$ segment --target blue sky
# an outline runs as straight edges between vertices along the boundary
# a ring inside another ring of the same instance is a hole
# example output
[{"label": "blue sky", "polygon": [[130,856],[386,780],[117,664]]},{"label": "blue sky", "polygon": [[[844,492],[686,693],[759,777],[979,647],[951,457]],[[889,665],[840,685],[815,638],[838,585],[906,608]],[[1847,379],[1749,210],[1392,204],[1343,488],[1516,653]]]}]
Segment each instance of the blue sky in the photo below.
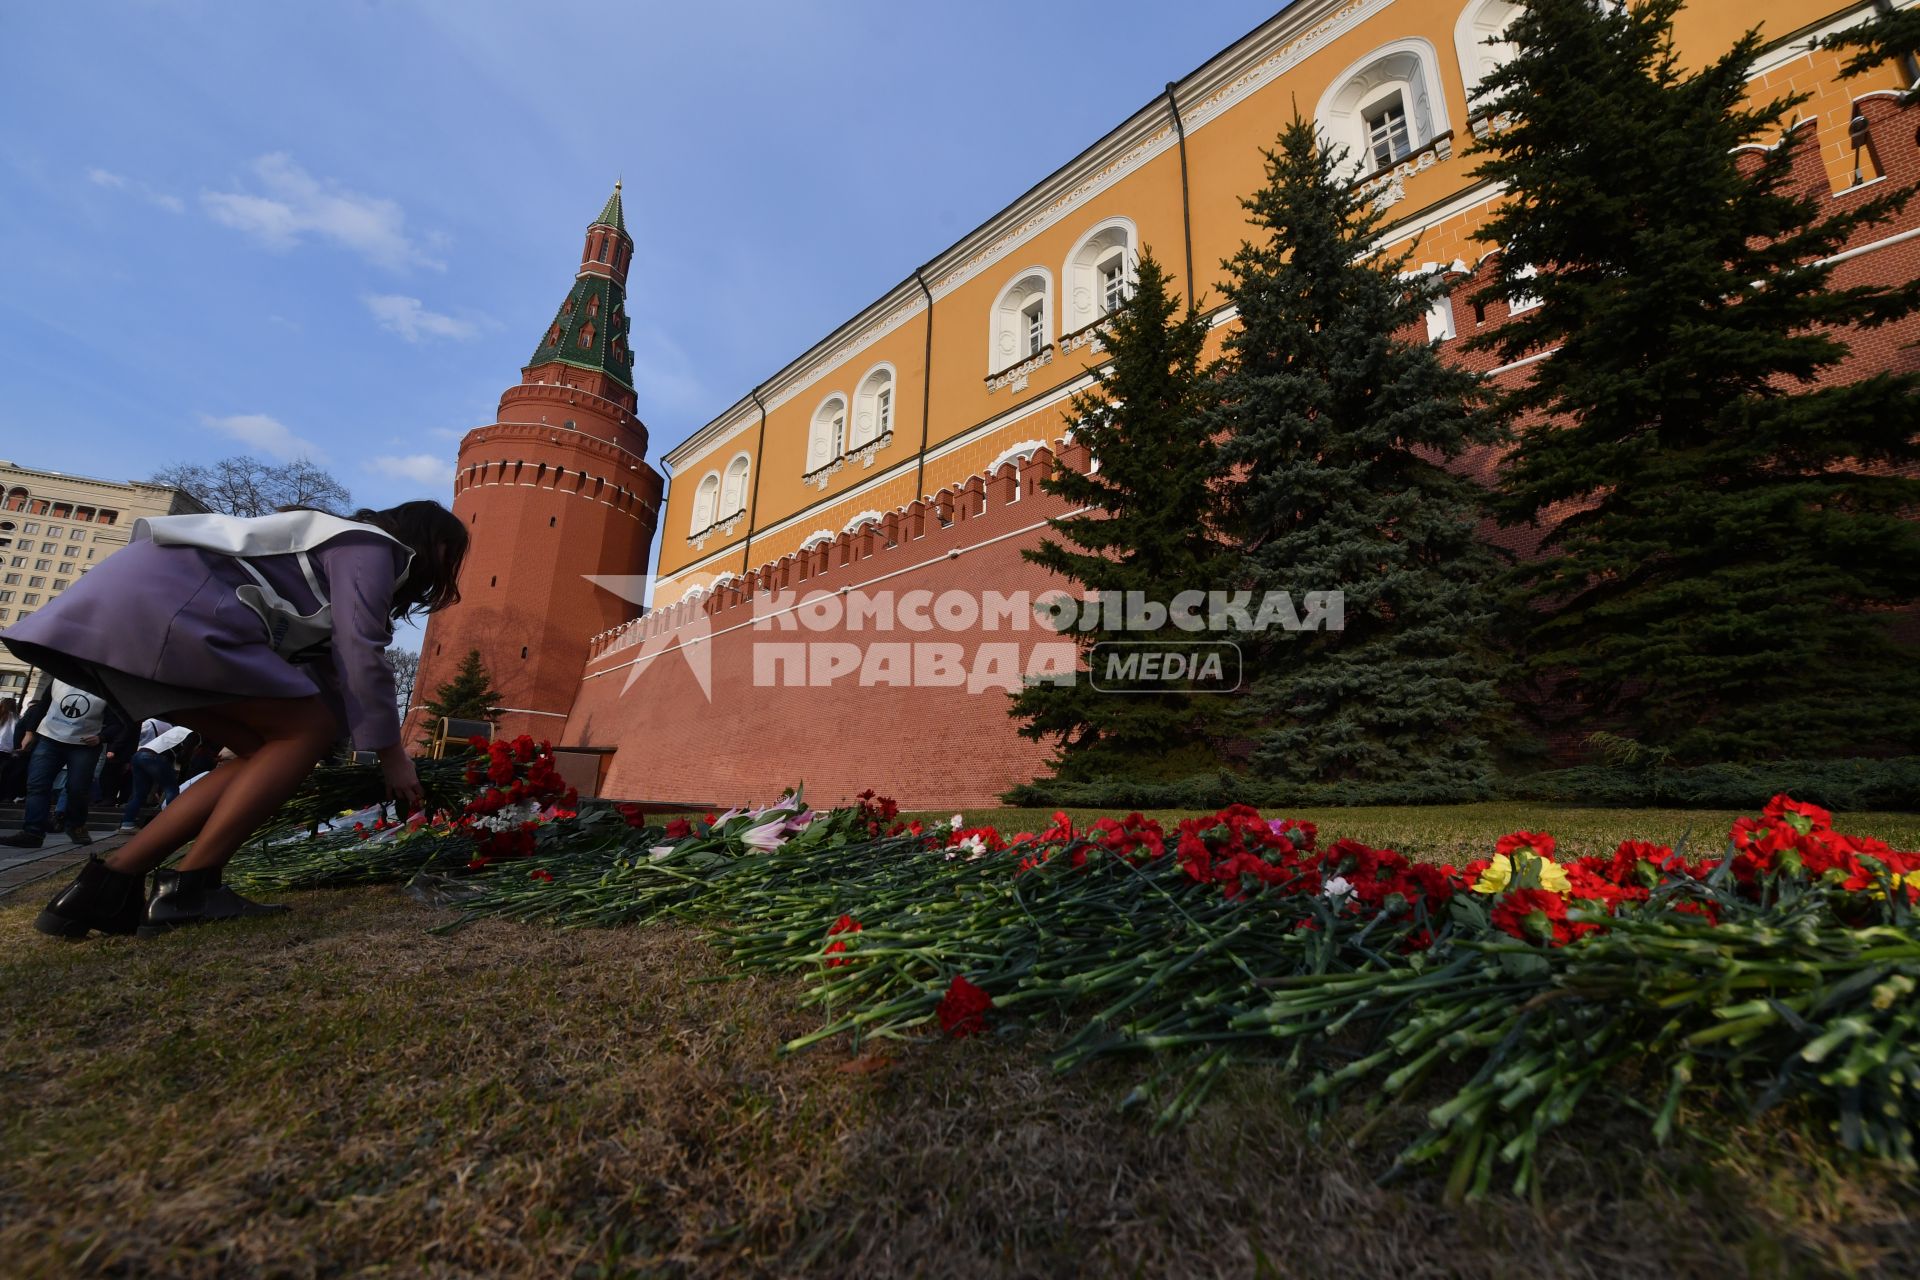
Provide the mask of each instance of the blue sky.
[{"label": "blue sky", "polygon": [[232,453],[315,457],[370,505],[448,493],[453,452],[462,431],[488,421],[571,281],[583,231],[619,175],[636,252],[629,288],[640,409],[657,455],[1198,64],[1282,7],[1279,0],[1073,5],[832,0],[508,4],[355,0],[301,4],[152,0],[13,7],[0,26],[0,382],[0,455],[24,465],[123,479]]}]

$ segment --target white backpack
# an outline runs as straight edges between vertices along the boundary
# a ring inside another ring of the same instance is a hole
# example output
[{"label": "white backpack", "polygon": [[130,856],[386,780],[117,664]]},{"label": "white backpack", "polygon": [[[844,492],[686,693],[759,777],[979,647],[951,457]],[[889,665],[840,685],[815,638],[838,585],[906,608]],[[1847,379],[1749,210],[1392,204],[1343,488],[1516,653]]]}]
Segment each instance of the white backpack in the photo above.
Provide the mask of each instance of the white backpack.
[{"label": "white backpack", "polygon": [[[251,518],[209,514],[141,518],[134,524],[132,539],[147,538],[162,546],[189,546],[230,556],[254,582],[237,588],[237,597],[263,620],[272,650],[292,664],[306,664],[324,660],[331,653],[332,609],[308,554],[333,538],[349,532],[372,534],[406,550],[409,558],[396,583],[396,589],[410,568],[413,551],[383,529],[319,512],[302,510]],[[304,577],[319,604],[314,613],[304,614],[274,591],[266,579],[249,561],[253,557],[294,554]]]}]

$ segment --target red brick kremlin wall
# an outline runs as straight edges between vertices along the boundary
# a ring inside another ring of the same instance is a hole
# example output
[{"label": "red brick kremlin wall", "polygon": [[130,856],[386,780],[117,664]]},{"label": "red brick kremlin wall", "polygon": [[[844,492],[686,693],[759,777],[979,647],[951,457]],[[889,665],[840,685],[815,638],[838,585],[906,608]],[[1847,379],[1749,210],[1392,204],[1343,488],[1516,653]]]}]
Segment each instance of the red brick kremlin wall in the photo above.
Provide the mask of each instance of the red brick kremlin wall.
[{"label": "red brick kremlin wall", "polygon": [[[1003,687],[970,692],[967,686],[862,685],[857,671],[823,687],[756,687],[755,649],[791,644],[852,645],[869,654],[879,645],[950,646],[960,668],[978,674],[994,652],[1013,655],[1003,670],[1026,671],[1038,645],[1063,642],[1029,618],[1027,629],[913,630],[839,624],[822,630],[755,628],[755,619],[814,593],[940,593],[1027,592],[1035,596],[1067,585],[1019,555],[1042,535],[1042,522],[1068,509],[1037,486],[1055,462],[1043,449],[1019,465],[1007,463],[991,478],[974,477],[963,485],[722,586],[701,600],[672,606],[597,644],[567,725],[566,744],[617,748],[601,790],[611,796],[737,804],[771,800],[783,786],[801,785],[815,803],[840,803],[871,787],[909,807],[991,805],[1006,788],[1043,772],[1050,749],[1016,735]],[[712,696],[703,691],[687,658],[710,663]],[[1059,461],[1082,469],[1089,464],[1085,449],[1067,449]]]}]

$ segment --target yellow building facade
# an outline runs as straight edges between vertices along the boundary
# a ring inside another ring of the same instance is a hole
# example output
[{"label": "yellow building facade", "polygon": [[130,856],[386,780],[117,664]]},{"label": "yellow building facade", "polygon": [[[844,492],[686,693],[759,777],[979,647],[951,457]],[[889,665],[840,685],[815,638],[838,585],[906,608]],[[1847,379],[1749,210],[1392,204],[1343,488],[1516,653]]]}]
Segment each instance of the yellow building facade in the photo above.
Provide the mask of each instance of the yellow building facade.
[{"label": "yellow building facade", "polygon": [[[1500,189],[1472,177],[1477,118],[1469,91],[1502,56],[1498,38],[1519,8],[1508,0],[1299,0],[1180,81],[973,232],[939,254],[663,456],[672,476],[663,517],[654,605],[666,605],[832,537],[1061,438],[1071,395],[1089,385],[1101,357],[1094,332],[1146,247],[1218,326],[1233,321],[1220,293],[1222,266],[1248,235],[1241,199],[1264,182],[1263,155],[1298,104],[1330,142],[1347,146],[1358,180],[1389,213],[1382,244],[1412,249],[1415,262],[1472,264],[1496,248],[1476,235]],[[1814,0],[1694,0],[1676,21],[1676,43],[1689,62],[1706,63],[1754,25],[1769,42],[1752,79],[1756,97],[1809,93],[1800,118],[1817,122],[1823,161],[1836,191],[1858,180],[1848,126],[1855,98],[1905,85],[1898,67],[1841,83],[1838,57],[1811,47],[1825,35],[1870,18],[1877,4]]]},{"label": "yellow building facade", "polygon": [[[0,459],[0,627],[14,624],[54,599],[109,554],[127,544],[136,519],[202,511],[203,505],[180,490],[141,482],[117,482],[31,469]],[[25,700],[33,671],[9,651],[0,647],[0,694]]]}]

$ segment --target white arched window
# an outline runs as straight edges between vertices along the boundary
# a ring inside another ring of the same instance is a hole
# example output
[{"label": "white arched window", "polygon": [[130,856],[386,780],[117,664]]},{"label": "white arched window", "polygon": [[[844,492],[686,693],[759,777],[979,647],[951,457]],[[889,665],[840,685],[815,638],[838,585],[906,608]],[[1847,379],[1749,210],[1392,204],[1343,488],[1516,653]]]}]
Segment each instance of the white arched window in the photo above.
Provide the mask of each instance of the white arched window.
[{"label": "white arched window", "polygon": [[1521,5],[1513,0],[1473,0],[1462,12],[1455,29],[1456,49],[1470,105],[1480,83],[1489,74],[1511,58],[1515,50],[1504,38],[1509,26],[1521,11]]},{"label": "white arched window", "polygon": [[1073,333],[1114,312],[1131,295],[1138,259],[1138,238],[1133,222],[1125,218],[1112,218],[1095,226],[1077,243],[1067,259],[1063,276],[1064,315],[1062,333]]},{"label": "white arched window", "polygon": [[1385,170],[1449,130],[1434,46],[1424,39],[1409,38],[1378,48],[1337,77],[1319,103],[1314,116],[1323,140],[1329,147],[1345,150],[1345,170],[1351,178]]},{"label": "white arched window", "polygon": [[1036,265],[1023,271],[1003,289],[993,309],[990,339],[990,371],[998,373],[1039,354],[1052,343],[1052,282],[1050,272]]},{"label": "white arched window", "polygon": [[747,485],[750,464],[747,455],[741,453],[729,463],[721,489],[721,495],[717,518],[725,519],[745,511],[748,490]]},{"label": "white arched window", "polygon": [[858,448],[888,435],[893,429],[895,403],[895,375],[892,365],[882,364],[869,371],[859,384],[855,394],[852,429],[849,439],[849,448]]},{"label": "white arched window", "polygon": [[716,520],[721,483],[718,473],[710,472],[699,483],[695,492],[690,532],[697,533],[710,527]]},{"label": "white arched window", "polygon": [[812,419],[806,469],[812,472],[830,464],[844,453],[847,445],[847,404],[844,395],[836,393],[827,397],[815,410]]}]

